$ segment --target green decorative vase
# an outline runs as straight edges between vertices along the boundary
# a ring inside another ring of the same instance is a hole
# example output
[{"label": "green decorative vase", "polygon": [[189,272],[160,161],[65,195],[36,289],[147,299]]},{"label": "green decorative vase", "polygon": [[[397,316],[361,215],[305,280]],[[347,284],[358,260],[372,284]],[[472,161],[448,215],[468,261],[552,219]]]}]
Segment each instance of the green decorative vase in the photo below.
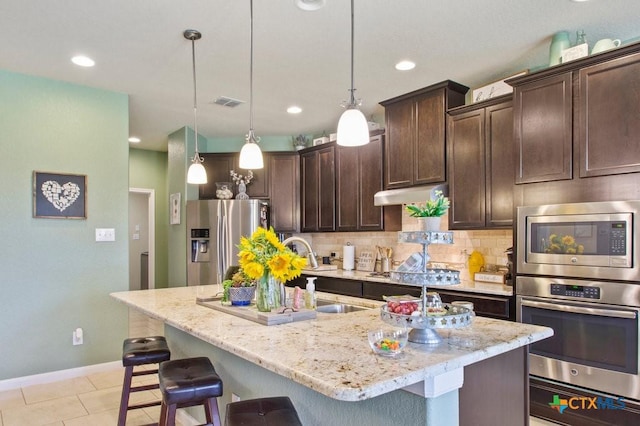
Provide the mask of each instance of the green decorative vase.
[{"label": "green decorative vase", "polygon": [[260,279],[256,288],[256,306],[259,312],[271,312],[271,310],[279,308],[281,306],[280,293],[281,282],[274,277],[267,271]]}]

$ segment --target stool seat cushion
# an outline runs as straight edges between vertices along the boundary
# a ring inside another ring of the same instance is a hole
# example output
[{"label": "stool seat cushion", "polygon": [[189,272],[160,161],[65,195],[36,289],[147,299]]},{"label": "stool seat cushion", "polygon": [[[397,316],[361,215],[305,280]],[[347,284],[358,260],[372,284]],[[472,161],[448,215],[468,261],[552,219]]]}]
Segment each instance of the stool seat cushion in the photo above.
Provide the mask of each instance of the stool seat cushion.
[{"label": "stool seat cushion", "polygon": [[291,426],[302,425],[297,413],[291,401],[288,397],[269,397],[235,402],[227,405],[225,422],[225,426],[262,426]]},{"label": "stool seat cushion", "polygon": [[162,393],[164,403],[168,405],[175,404],[188,404],[193,405],[208,398],[213,398],[222,396],[223,392],[223,385],[222,381],[216,372],[210,360],[205,357],[197,357],[168,361],[161,363],[159,367],[159,373],[160,389]]},{"label": "stool seat cushion", "polygon": [[165,337],[161,336],[153,336],[149,337],[129,338],[124,340],[123,347],[123,356],[122,361],[124,367],[159,363],[170,359],[170,351]]}]

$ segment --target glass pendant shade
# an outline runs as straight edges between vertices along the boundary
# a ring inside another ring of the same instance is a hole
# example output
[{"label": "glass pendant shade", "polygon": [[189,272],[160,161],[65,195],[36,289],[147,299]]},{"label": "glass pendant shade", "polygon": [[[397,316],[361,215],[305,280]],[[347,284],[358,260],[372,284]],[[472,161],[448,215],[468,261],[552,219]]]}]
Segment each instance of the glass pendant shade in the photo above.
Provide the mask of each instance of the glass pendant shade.
[{"label": "glass pendant shade", "polygon": [[361,146],[369,143],[369,132],[367,120],[362,112],[354,107],[346,110],[340,117],[337,129],[337,144],[343,146]]},{"label": "glass pendant shade", "polygon": [[187,175],[187,182],[190,184],[207,184],[207,176],[206,171],[203,165],[199,162],[194,161],[189,167]]},{"label": "glass pendant shade", "polygon": [[240,154],[239,163],[239,167],[243,169],[262,169],[264,166],[263,162],[263,158],[261,150],[258,144],[253,142],[248,142],[243,145]]}]

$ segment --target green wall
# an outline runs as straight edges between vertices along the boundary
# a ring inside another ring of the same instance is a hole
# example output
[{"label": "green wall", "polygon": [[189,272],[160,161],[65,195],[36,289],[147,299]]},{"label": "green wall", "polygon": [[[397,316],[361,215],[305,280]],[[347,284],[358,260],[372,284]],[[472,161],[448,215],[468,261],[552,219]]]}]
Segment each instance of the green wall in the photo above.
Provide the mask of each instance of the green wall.
[{"label": "green wall", "polygon": [[129,152],[129,186],[135,188],[153,189],[155,194],[155,288],[164,288],[168,287],[168,249],[169,205],[167,186],[167,167],[168,161],[166,152],[143,150],[131,148]]},{"label": "green wall", "polygon": [[[127,207],[128,203],[128,100],[127,95],[8,72],[0,70],[0,174],[1,188],[0,267],[2,296],[0,300],[0,380],[107,362],[120,359],[122,340],[127,335],[127,310],[108,295],[112,292],[126,290],[128,285]],[[81,220],[32,218],[32,174],[34,170],[87,175],[86,209],[88,218]],[[95,243],[95,228],[115,228],[116,242]],[[72,346],[72,332],[77,327],[84,328],[84,345]]]}]

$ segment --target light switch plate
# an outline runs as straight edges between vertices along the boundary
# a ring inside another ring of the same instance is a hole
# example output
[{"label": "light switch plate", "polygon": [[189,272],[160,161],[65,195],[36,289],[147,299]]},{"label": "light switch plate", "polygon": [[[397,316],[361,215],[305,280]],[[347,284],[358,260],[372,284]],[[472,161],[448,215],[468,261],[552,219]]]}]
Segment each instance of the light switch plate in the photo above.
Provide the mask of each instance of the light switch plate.
[{"label": "light switch plate", "polygon": [[115,241],[115,229],[113,228],[96,228],[95,233],[95,241],[98,242],[110,242]]}]

